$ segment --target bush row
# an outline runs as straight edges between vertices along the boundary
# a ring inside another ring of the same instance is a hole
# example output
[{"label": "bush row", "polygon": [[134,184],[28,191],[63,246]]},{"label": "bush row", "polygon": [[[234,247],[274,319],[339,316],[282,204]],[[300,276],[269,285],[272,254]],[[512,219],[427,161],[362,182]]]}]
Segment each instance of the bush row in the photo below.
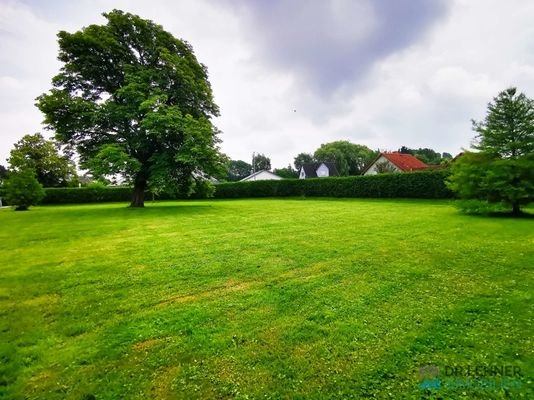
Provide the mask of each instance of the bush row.
[{"label": "bush row", "polygon": [[397,173],[366,176],[339,177],[306,179],[293,179],[273,181],[262,181],[223,183],[216,185],[215,198],[277,197],[292,196],[343,197],[382,198],[451,198],[454,194],[445,186],[445,180],[450,172],[443,170],[425,171],[409,173]]},{"label": "bush row", "polygon": [[[448,171],[441,170],[407,173],[381,174],[380,175],[305,179],[288,179],[276,181],[231,182],[216,184],[214,198],[239,198],[300,196],[321,197],[356,197],[379,198],[452,198],[452,192],[445,186],[445,180],[449,173]],[[128,187],[89,187],[85,188],[45,188],[46,195],[41,204],[65,204],[111,202],[127,202],[131,200],[132,189]],[[200,188],[189,198],[206,198],[209,192],[206,188]],[[174,194],[161,194],[155,197],[160,200],[169,200],[187,197]],[[154,196],[150,193],[146,193],[146,199],[151,200]],[[2,197],[2,189],[0,189],[0,197]]]},{"label": "bush row", "polygon": [[132,189],[129,187],[83,187],[81,188],[45,188],[45,196],[41,203],[44,204],[74,204],[87,203],[110,202],[114,202],[131,201]]}]

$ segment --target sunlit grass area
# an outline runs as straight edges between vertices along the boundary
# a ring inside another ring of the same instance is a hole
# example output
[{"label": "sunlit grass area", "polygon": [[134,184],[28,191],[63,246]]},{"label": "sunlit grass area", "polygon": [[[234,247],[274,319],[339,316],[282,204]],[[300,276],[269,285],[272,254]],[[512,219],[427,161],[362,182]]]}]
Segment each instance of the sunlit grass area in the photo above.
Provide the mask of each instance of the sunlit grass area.
[{"label": "sunlit grass area", "polygon": [[[28,212],[0,211],[0,397],[19,399],[323,398],[452,398],[457,399],[532,398],[533,346],[532,275],[534,263],[534,220],[464,216],[447,202],[432,201],[284,199],[153,203],[142,209],[128,209],[125,204],[37,207]],[[522,374],[508,379],[472,378],[457,378],[444,375],[448,367],[487,366],[515,366]],[[419,369],[425,366],[438,367],[440,375],[422,376]]]}]

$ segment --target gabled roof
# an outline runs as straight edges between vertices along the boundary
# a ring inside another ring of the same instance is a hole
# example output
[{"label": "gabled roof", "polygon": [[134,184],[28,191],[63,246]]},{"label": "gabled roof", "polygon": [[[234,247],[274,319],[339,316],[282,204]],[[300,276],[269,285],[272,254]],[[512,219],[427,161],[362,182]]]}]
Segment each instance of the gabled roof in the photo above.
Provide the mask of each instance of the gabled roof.
[{"label": "gabled roof", "polygon": [[252,179],[261,173],[267,173],[277,178],[283,179],[281,177],[267,170],[259,170],[248,176],[240,180],[241,181],[247,181]]},{"label": "gabled roof", "polygon": [[305,163],[301,166],[304,170],[307,179],[308,178],[312,178],[317,177],[317,170],[321,164],[323,164],[328,168],[329,172],[329,176],[339,176],[339,174],[336,167],[334,163],[326,162],[316,162],[314,163]]},{"label": "gabled roof", "polygon": [[322,162],[318,163],[318,168],[321,164],[325,164],[328,167],[329,171],[329,176],[339,176],[339,173],[334,163],[328,162]]},{"label": "gabled roof", "polygon": [[393,153],[383,153],[381,154],[396,166],[403,171],[410,171],[424,169],[428,168],[428,165],[418,159],[410,154],[404,154],[395,152]]},{"label": "gabled roof", "polygon": [[363,175],[366,172],[379,160],[382,155],[402,171],[406,172],[418,170],[427,169],[429,166],[412,155],[410,154],[404,154],[396,152],[389,153],[380,153],[362,172]]},{"label": "gabled roof", "polygon": [[318,166],[317,167],[317,163],[306,163],[302,165],[302,167],[304,170],[306,177],[309,178],[317,177],[316,171]]}]

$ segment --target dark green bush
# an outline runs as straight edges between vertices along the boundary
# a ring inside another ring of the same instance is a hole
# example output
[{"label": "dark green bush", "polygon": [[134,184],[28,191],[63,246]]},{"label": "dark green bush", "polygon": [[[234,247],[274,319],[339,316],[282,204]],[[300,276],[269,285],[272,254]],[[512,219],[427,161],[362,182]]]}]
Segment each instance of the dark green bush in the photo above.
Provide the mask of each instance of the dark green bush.
[{"label": "dark green bush", "polygon": [[14,209],[20,211],[26,210],[31,206],[37,204],[45,195],[44,189],[35,176],[35,172],[31,169],[24,169],[16,172],[10,172],[5,183],[4,193],[6,202],[17,207]]},{"label": "dark green bush", "polygon": [[46,195],[42,201],[42,204],[74,204],[85,203],[108,202],[118,202],[129,201],[131,200],[132,188],[128,187],[83,187],[81,188],[45,188]]},{"label": "dark green bush", "polygon": [[[90,186],[92,187],[72,188],[45,188],[45,196],[41,203],[44,204],[76,204],[87,203],[110,202],[127,202],[131,201],[132,191],[132,187],[110,187]],[[153,199],[160,200],[170,200],[191,198],[195,199],[212,197],[213,193],[213,185],[208,182],[201,181],[194,184],[194,191],[190,195],[168,192],[162,192],[155,196],[150,192],[145,193],[145,198],[148,202]]]},{"label": "dark green bush", "polygon": [[237,182],[223,183],[216,185],[215,198],[277,197],[292,196],[331,197],[358,197],[381,198],[452,198],[452,192],[445,186],[445,180],[450,172],[443,170],[436,171],[425,171],[409,173],[396,173],[367,176],[360,176],[304,179],[294,179],[271,181]]}]

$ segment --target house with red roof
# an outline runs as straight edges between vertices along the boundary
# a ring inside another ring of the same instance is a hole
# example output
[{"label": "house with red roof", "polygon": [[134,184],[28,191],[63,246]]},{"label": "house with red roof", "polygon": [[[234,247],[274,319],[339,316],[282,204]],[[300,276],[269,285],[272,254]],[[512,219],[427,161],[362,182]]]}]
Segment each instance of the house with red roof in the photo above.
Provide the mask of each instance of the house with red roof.
[{"label": "house with red roof", "polygon": [[404,154],[396,152],[392,152],[388,153],[381,153],[376,157],[374,161],[367,166],[362,173],[364,175],[370,175],[387,172],[408,172],[428,169],[429,166],[412,155],[410,154]]}]

